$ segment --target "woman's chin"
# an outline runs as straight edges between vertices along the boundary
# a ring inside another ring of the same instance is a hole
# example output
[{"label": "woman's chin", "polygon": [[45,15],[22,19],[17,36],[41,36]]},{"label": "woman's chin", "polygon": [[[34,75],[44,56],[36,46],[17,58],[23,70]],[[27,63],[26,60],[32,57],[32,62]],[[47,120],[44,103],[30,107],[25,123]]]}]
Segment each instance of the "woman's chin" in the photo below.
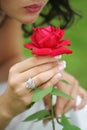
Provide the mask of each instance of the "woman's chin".
[{"label": "woman's chin", "polygon": [[33,18],[32,16],[32,18],[24,17],[23,19],[23,17],[20,19],[18,20],[23,24],[31,24],[35,22],[37,18],[38,17]]},{"label": "woman's chin", "polygon": [[35,22],[37,20],[26,20],[21,22],[24,24],[31,24]]}]

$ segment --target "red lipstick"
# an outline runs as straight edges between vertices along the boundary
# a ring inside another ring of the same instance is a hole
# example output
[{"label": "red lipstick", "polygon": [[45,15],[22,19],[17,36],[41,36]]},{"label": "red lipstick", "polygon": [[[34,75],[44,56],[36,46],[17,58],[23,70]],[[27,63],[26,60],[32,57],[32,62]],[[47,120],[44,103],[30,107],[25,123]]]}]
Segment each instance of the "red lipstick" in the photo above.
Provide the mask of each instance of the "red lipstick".
[{"label": "red lipstick", "polygon": [[28,12],[33,13],[40,11],[40,10],[42,6],[43,5],[36,4],[35,4],[28,6],[24,7]]}]

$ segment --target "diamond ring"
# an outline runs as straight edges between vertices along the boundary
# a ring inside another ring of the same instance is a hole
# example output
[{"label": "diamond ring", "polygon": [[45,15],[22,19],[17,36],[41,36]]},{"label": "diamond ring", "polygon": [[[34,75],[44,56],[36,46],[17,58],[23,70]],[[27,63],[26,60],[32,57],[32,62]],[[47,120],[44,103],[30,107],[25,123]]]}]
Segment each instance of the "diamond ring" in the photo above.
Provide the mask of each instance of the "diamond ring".
[{"label": "diamond ring", "polygon": [[29,78],[26,82],[26,88],[31,89],[35,89],[35,87],[36,87],[34,82],[32,78]]}]

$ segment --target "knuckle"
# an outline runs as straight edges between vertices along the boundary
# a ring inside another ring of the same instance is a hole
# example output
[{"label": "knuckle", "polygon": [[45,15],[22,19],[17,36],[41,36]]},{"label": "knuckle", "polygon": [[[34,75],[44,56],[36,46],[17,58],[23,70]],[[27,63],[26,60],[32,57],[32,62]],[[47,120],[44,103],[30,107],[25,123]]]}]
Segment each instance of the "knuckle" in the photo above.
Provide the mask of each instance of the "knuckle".
[{"label": "knuckle", "polygon": [[75,81],[75,84],[78,88],[79,84],[79,83],[76,79]]},{"label": "knuckle", "polygon": [[79,83],[73,76],[72,78],[72,85],[76,87],[78,87]]},{"label": "knuckle", "polygon": [[71,75],[71,80],[73,84],[76,82],[76,79],[72,76]]},{"label": "knuckle", "polygon": [[12,79],[9,79],[9,82],[10,86],[14,86],[15,84],[14,78],[10,78]]},{"label": "knuckle", "polygon": [[12,66],[9,70],[9,74],[12,74],[14,71],[14,67]]},{"label": "knuckle", "polygon": [[11,88],[15,88],[15,86],[19,85],[17,84],[17,80],[13,77],[8,80],[9,85]]},{"label": "knuckle", "polygon": [[21,98],[22,96],[20,92],[21,91],[17,89],[16,88],[14,92],[15,94],[18,98]]},{"label": "knuckle", "polygon": [[9,73],[11,73],[15,72],[17,64],[14,65],[10,68]]},{"label": "knuckle", "polygon": [[25,98],[21,98],[21,103],[22,101],[23,106],[27,106],[29,103],[29,101]]}]

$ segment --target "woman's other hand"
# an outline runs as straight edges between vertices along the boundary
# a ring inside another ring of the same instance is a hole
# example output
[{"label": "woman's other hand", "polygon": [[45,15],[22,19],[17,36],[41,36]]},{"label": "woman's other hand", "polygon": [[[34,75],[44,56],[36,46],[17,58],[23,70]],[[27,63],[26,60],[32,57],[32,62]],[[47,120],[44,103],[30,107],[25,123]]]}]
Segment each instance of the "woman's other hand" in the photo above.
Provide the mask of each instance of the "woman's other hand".
[{"label": "woman's other hand", "polygon": [[[62,77],[61,80],[65,80],[69,83],[68,84],[64,83],[65,82],[59,81],[56,85],[56,87],[65,93],[73,97],[75,99],[73,100],[66,98],[58,96],[56,99],[56,102],[54,106],[56,116],[58,116],[62,115],[62,114],[67,112],[72,109],[77,110],[82,109],[87,103],[87,92],[82,88],[80,86],[77,80],[71,75],[66,72],[63,71],[62,73]],[[49,95],[44,98],[45,105],[47,109],[50,109],[50,104],[49,100],[50,96]],[[80,96],[82,100],[81,101],[79,105],[78,106],[76,102],[77,100],[77,96]]]},{"label": "woman's other hand", "polygon": [[[69,84],[67,84],[61,81],[57,84],[57,88],[64,92],[65,93],[73,97],[73,100],[62,97],[57,97],[57,99],[55,107],[55,112],[57,116],[61,116],[60,115],[67,112],[72,109],[76,110],[79,109],[83,108],[87,103],[87,95],[86,91],[82,88],[80,86],[77,80],[71,75],[65,72],[64,73],[63,71],[62,76],[63,74],[62,79],[67,81]],[[79,105],[76,105],[77,103],[76,104],[77,100],[77,96],[80,96],[82,99]]]}]

